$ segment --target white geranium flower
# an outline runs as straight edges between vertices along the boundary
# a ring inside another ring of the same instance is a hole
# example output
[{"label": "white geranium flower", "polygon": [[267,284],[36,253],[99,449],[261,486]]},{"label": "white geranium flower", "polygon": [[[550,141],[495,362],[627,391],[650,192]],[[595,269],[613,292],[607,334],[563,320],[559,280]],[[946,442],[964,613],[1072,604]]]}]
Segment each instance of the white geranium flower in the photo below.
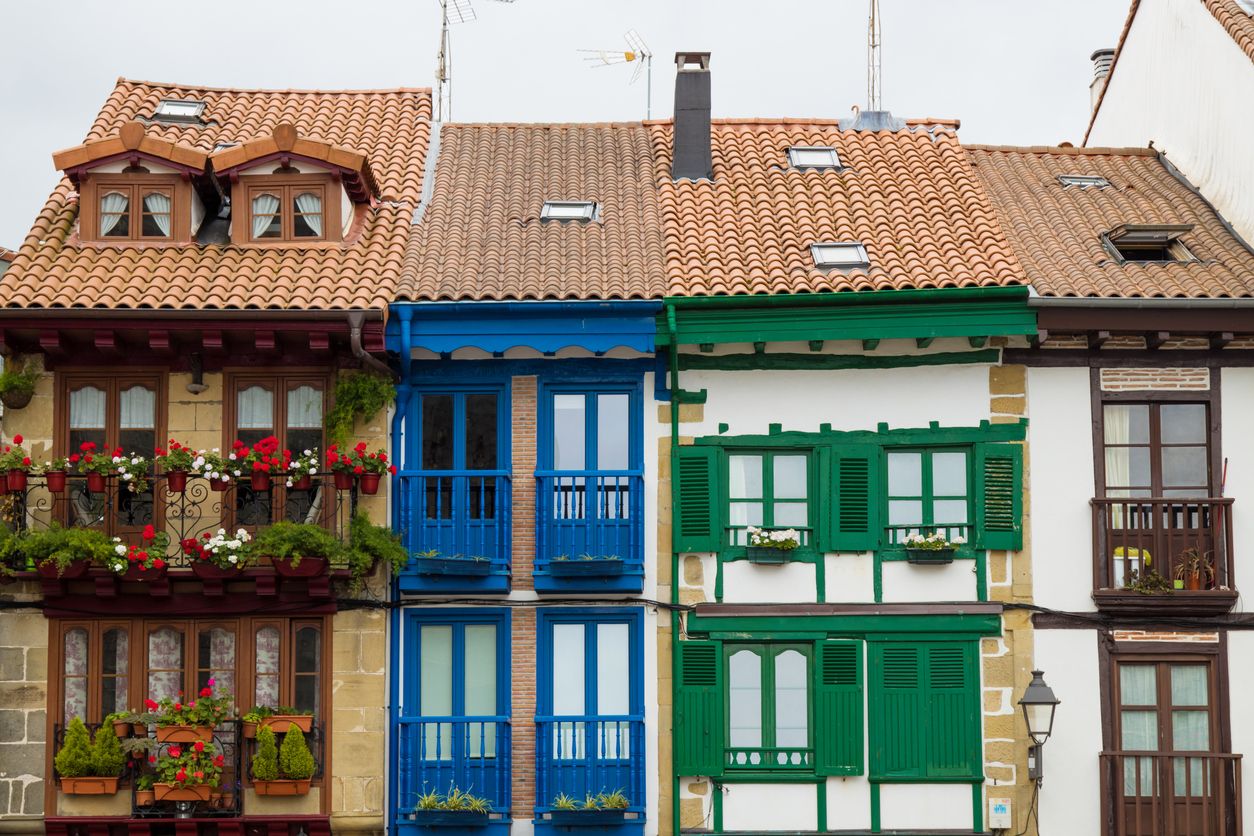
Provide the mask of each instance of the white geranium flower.
[{"label": "white geranium flower", "polygon": [[121,556],[125,555],[127,551],[126,546],[119,543],[114,548],[115,553]]},{"label": "white geranium flower", "polygon": [[228,557],[228,561],[234,564],[238,562],[238,556],[233,554]]}]

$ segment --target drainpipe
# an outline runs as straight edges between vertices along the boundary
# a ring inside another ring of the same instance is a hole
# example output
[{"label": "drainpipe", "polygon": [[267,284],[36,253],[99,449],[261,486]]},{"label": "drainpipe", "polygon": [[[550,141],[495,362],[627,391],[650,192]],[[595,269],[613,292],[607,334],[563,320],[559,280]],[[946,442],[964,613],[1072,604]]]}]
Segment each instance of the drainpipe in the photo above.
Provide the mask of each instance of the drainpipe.
[{"label": "drainpipe", "polygon": [[[668,354],[670,373],[670,402],[671,432],[670,455],[672,537],[671,548],[671,604],[679,604],[679,556],[676,550],[676,532],[678,489],[676,472],[679,431],[679,377],[677,319],[674,303],[667,303],[665,308],[667,329],[669,337]],[[678,647],[680,632],[680,614],[673,606],[670,611],[672,657],[671,661],[672,747],[671,775],[672,787],[672,834],[679,836],[681,821],[680,778],[675,769],[675,761],[677,738],[674,709],[676,684],[679,676]]]},{"label": "drainpipe", "polygon": [[353,355],[366,366],[388,377],[396,382],[396,375],[389,366],[365,350],[362,343],[362,334],[364,326],[365,314],[360,311],[350,311],[347,316],[350,332],[350,345]]}]

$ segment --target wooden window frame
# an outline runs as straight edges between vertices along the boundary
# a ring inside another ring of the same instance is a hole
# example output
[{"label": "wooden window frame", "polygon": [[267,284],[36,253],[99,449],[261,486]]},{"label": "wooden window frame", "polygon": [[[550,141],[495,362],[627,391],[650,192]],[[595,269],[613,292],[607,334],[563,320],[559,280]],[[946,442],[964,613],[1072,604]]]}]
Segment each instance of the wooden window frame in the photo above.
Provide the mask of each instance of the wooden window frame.
[{"label": "wooden window frame", "polygon": [[[1143,447],[1149,451],[1150,483],[1148,488],[1150,496],[1164,496],[1164,490],[1185,490],[1191,486],[1164,486],[1162,469],[1162,450],[1174,447],[1197,447],[1197,444],[1162,443],[1162,429],[1161,408],[1165,405],[1201,405],[1207,410],[1206,423],[1206,444],[1207,474],[1205,488],[1208,496],[1218,496],[1217,477],[1215,466],[1216,452],[1214,448],[1218,441],[1219,423],[1211,414],[1212,406],[1209,398],[1112,398],[1105,392],[1100,405],[1101,433],[1098,437],[1100,446],[1095,449],[1095,456],[1101,461],[1100,480],[1097,485],[1098,496],[1109,497],[1112,489],[1106,482],[1105,456],[1107,445],[1105,438],[1105,406],[1145,406],[1149,408],[1148,421],[1149,441],[1145,444],[1114,445],[1120,448],[1134,448]],[[1144,488],[1116,488],[1112,490],[1136,490]]]},{"label": "wooden window frame", "polygon": [[[736,544],[731,533],[732,529],[742,530],[731,523],[731,510],[733,502],[740,503],[762,502],[762,528],[769,530],[781,527],[774,521],[775,507],[779,502],[798,503],[795,499],[778,499],[774,493],[774,474],[773,461],[778,456],[800,456],[806,459],[806,492],[807,526],[783,526],[803,532],[802,542],[795,551],[799,553],[813,552],[819,528],[818,517],[821,512],[818,487],[819,467],[814,449],[807,447],[736,448],[727,449],[722,457],[720,487],[720,517],[726,521],[721,539],[725,548],[744,548],[744,544]],[[762,461],[762,496],[758,498],[732,498],[730,488],[730,458],[734,456],[759,456]],[[804,533],[808,533],[808,542]]]},{"label": "wooden window frame", "polygon": [[[1209,754],[1224,753],[1220,725],[1221,696],[1219,692],[1219,677],[1215,655],[1186,653],[1162,654],[1156,653],[1150,654],[1118,652],[1111,656],[1111,683],[1110,696],[1113,724],[1112,735],[1115,742],[1121,741],[1121,714],[1126,707],[1135,710],[1153,710],[1158,716],[1159,748],[1151,750],[1129,750],[1150,752],[1163,751],[1175,751],[1174,747],[1168,747],[1162,739],[1164,711],[1168,716],[1175,707],[1170,698],[1170,677],[1163,674],[1164,668],[1175,664],[1190,665],[1205,665],[1207,669],[1209,729],[1210,746],[1205,752]],[[1129,706],[1122,703],[1120,668],[1128,665],[1155,666],[1156,704],[1152,706]]]},{"label": "wooden window frame", "polygon": [[[966,536],[967,542],[958,548],[962,553],[970,552],[976,538],[976,457],[974,445],[909,446],[903,447],[885,446],[883,450],[883,518],[888,533],[893,531],[890,514],[891,502],[895,500],[919,500],[921,507],[921,522],[916,525],[921,532],[940,530],[951,532],[954,527],[965,526],[968,532]],[[955,495],[936,495],[934,487],[933,456],[938,453],[963,453],[966,459],[966,494],[963,498]],[[892,494],[890,482],[889,456],[899,453],[918,453],[920,457],[920,495]],[[955,501],[960,499],[966,501],[966,523],[937,523],[935,516],[935,501]],[[905,549],[904,543],[892,541],[892,537],[887,537],[883,548],[900,551]]]},{"label": "wooden window frame", "polygon": [[[231,242],[256,246],[333,243],[342,241],[341,187],[338,180],[330,174],[276,174],[269,175],[243,175],[232,186]],[[320,193],[322,201],[323,232],[321,236],[296,236],[294,232],[294,199],[304,192]],[[256,238],[252,232],[252,205],[254,197],[269,193],[279,197],[280,236],[276,238]]]},{"label": "wooden window frame", "polygon": [[[101,244],[157,244],[186,243],[191,241],[191,186],[186,178],[177,174],[124,173],[89,175],[80,184],[80,238],[85,241]],[[153,191],[168,195],[171,201],[171,230],[169,236],[146,236],[142,234],[142,198]],[[125,193],[128,198],[128,234],[124,236],[103,236],[100,230],[100,199],[109,192]]]},{"label": "wooden window frame", "polygon": [[806,671],[804,679],[806,690],[807,743],[805,747],[811,754],[811,763],[803,766],[783,765],[773,762],[739,766],[728,764],[727,769],[734,772],[756,772],[813,773],[815,752],[814,705],[815,691],[814,683],[816,646],[813,641],[756,641],[741,642],[725,641],[722,647],[722,663],[724,670],[724,752],[731,749],[731,679],[730,660],[735,653],[748,650],[757,654],[760,668],[759,692],[761,744],[757,748],[764,750],[778,748],[776,738],[777,713],[774,662],[779,655],[790,650],[799,652],[806,659]]}]

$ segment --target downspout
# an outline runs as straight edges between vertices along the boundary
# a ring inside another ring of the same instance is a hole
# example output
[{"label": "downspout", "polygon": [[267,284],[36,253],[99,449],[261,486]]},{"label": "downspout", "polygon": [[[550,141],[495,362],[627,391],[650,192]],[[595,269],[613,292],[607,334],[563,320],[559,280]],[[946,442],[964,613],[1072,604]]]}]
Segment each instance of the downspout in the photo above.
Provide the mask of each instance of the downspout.
[{"label": "downspout", "polygon": [[[667,302],[666,307],[666,325],[669,338],[668,353],[670,373],[670,407],[671,429],[670,459],[671,507],[671,604],[679,604],[679,556],[676,550],[677,538],[676,534],[678,487],[676,467],[678,458],[680,392],[679,377],[677,318],[674,303]],[[676,701],[674,691],[678,682],[679,668],[678,664],[680,628],[680,615],[676,607],[670,609],[671,627],[672,747],[671,751],[672,809],[672,836],[679,836],[681,827],[680,777],[675,768],[678,737],[676,730],[674,707]]]},{"label": "downspout", "polygon": [[354,356],[366,366],[396,382],[396,375],[387,364],[381,361],[365,350],[362,341],[365,316],[364,312],[358,311],[348,312],[347,318],[350,331],[350,347]]},{"label": "downspout", "polygon": [[[385,811],[387,832],[392,832],[396,826],[392,816],[402,808],[399,796],[399,769],[392,764],[393,757],[399,767],[399,718],[402,714],[401,697],[401,679],[405,669],[402,659],[402,631],[404,623],[397,578],[389,578],[389,599],[392,603],[389,614],[389,669],[390,725],[388,739],[390,744],[388,789],[390,801]],[[402,365],[403,372],[396,388],[396,398],[391,427],[391,461],[400,469],[404,469],[404,432],[409,402],[410,332],[411,308],[403,306],[397,311],[401,325]],[[402,515],[403,495],[400,475],[392,475],[392,509],[391,519],[393,531],[402,531]],[[356,345],[360,344],[359,330]]]}]

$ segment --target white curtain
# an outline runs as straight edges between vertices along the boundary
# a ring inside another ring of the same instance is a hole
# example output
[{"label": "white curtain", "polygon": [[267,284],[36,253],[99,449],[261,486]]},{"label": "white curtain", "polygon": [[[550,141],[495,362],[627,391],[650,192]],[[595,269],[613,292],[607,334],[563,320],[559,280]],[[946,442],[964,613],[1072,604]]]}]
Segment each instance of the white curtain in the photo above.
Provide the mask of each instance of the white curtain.
[{"label": "white curtain", "polygon": [[155,427],[155,392],[144,387],[136,386],[122,391],[120,398],[120,429],[151,429]]},{"label": "white curtain", "polygon": [[273,393],[269,390],[259,386],[253,386],[240,391],[238,397],[238,406],[237,425],[239,429],[271,429],[273,425]]},{"label": "white curtain", "polygon": [[151,217],[163,236],[169,236],[171,228],[171,200],[169,196],[159,193],[149,193],[144,198],[144,205],[146,213]]},{"label": "white curtain", "polygon": [[320,237],[323,233],[322,201],[320,196],[312,193],[302,193],[295,198],[296,210],[301,214],[303,219],[309,226],[315,235]]},{"label": "white curtain", "polygon": [[287,395],[287,427],[298,429],[321,428],[323,422],[322,417],[323,396],[320,390],[307,385],[303,385],[289,391]]},{"label": "white curtain", "polygon": [[84,387],[70,392],[70,428],[75,429],[103,429],[105,425],[105,392],[93,387]]},{"label": "white curtain", "polygon": [[128,197],[124,194],[115,192],[110,192],[101,199],[100,212],[100,231],[102,236],[108,236],[126,215],[129,203]]},{"label": "white curtain", "polygon": [[280,699],[280,656],[281,648],[279,631],[273,627],[263,627],[256,632],[255,641],[255,695],[254,706],[278,706]]},{"label": "white curtain", "polygon": [[281,203],[277,196],[269,194],[262,194],[255,197],[252,202],[252,237],[257,238],[261,237],[273,221]]}]

